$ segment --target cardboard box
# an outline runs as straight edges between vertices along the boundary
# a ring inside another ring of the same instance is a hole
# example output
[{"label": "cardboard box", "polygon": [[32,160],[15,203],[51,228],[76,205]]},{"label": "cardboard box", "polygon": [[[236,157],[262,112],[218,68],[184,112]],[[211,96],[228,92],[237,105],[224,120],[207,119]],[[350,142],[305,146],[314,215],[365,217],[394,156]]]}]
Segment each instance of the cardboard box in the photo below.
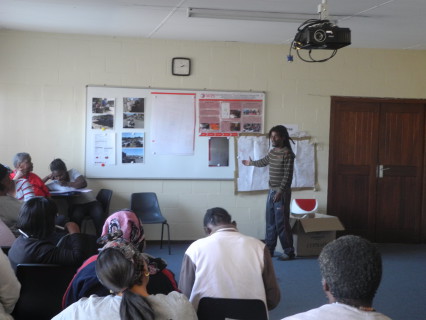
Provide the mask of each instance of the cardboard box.
[{"label": "cardboard box", "polygon": [[314,217],[299,218],[292,215],[290,217],[290,223],[292,227],[295,252],[296,256],[310,256],[319,255],[324,246],[336,238],[336,231],[344,230],[344,227],[337,217],[323,214],[315,213]]}]

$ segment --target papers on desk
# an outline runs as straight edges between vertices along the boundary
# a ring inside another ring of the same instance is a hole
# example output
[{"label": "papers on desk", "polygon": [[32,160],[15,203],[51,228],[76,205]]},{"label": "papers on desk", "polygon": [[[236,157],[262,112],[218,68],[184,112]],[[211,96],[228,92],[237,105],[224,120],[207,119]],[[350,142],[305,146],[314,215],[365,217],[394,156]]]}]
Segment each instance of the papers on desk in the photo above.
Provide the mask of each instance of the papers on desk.
[{"label": "papers on desk", "polygon": [[50,191],[50,194],[53,196],[67,196],[78,195],[82,193],[86,193],[92,191],[91,189],[73,189],[75,190],[65,191]]},{"label": "papers on desk", "polygon": [[52,181],[46,185],[50,191],[51,195],[54,196],[66,196],[77,195],[82,193],[86,193],[92,191],[91,189],[78,189],[71,187],[66,186],[62,186],[56,181]]}]

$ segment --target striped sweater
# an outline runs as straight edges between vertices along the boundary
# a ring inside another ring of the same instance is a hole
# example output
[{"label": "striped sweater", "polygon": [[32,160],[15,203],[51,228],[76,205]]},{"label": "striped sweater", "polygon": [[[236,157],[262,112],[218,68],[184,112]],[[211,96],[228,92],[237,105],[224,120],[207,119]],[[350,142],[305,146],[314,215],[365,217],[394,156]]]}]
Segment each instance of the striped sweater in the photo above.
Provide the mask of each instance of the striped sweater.
[{"label": "striped sweater", "polygon": [[285,191],[289,190],[291,186],[293,175],[294,162],[295,156],[293,152],[287,147],[281,148],[273,148],[264,158],[250,162],[250,166],[251,165],[258,167],[263,167],[269,165],[269,185],[271,189]]},{"label": "striped sweater", "polygon": [[20,178],[22,179],[16,179],[15,184],[16,192],[15,197],[19,200],[27,201],[28,200],[34,197],[35,197],[34,191],[32,186],[27,179]]}]

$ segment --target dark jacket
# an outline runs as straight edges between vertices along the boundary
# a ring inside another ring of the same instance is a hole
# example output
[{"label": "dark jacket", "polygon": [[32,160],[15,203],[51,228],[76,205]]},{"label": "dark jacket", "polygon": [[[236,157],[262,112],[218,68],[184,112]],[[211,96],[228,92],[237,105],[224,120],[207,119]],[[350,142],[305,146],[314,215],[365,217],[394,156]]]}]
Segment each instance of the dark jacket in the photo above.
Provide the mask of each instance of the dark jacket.
[{"label": "dark jacket", "polygon": [[[62,306],[64,308],[84,297],[88,297],[93,294],[100,296],[106,296],[110,294],[110,291],[101,284],[97,278],[95,269],[97,257],[96,255],[87,259],[79,269],[69,285],[63,297]],[[177,285],[174,275],[169,269],[167,269],[165,264],[162,264],[162,259],[158,258],[150,258],[150,265],[156,264],[157,270],[158,271],[150,275],[150,279],[148,283],[147,288],[149,294],[167,294],[173,291],[179,291]]]},{"label": "dark jacket", "polygon": [[17,264],[24,263],[58,264],[62,265],[75,266],[76,268],[81,265],[83,261],[96,252],[97,248],[96,246],[95,237],[85,234],[78,233],[74,234],[69,234],[65,236],[56,244],[56,242],[52,240],[42,240],[34,238],[29,238],[22,235],[17,238],[9,250],[8,256],[13,269],[16,271]]}]

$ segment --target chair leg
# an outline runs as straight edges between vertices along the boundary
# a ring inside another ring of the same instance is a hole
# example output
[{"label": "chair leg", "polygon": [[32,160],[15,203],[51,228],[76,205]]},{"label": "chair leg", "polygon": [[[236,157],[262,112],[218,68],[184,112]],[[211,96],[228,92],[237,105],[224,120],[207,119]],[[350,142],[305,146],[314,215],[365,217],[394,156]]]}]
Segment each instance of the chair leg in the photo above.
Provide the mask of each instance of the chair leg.
[{"label": "chair leg", "polygon": [[169,255],[171,255],[171,250],[170,237],[170,233],[169,224],[167,223],[166,222],[168,234],[168,241]]},{"label": "chair leg", "polygon": [[160,249],[162,249],[163,241],[163,235],[164,227],[165,223],[162,223],[161,237],[160,242]]},{"label": "chair leg", "polygon": [[162,228],[160,244],[160,249],[162,249],[163,239],[164,229],[164,225],[168,226],[167,227],[168,239],[168,243],[169,255],[171,255],[171,251],[170,234],[170,230],[169,225],[167,222],[162,224]]}]

